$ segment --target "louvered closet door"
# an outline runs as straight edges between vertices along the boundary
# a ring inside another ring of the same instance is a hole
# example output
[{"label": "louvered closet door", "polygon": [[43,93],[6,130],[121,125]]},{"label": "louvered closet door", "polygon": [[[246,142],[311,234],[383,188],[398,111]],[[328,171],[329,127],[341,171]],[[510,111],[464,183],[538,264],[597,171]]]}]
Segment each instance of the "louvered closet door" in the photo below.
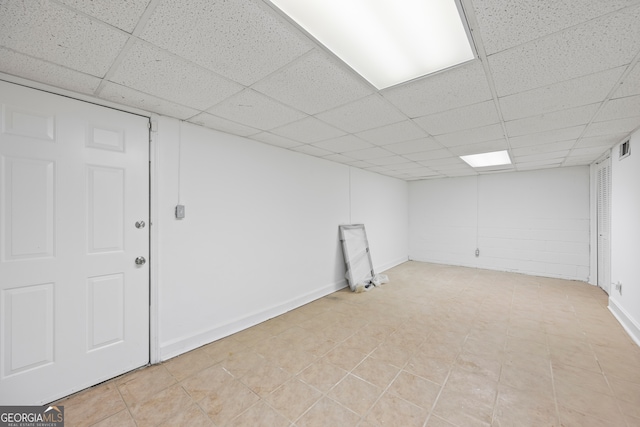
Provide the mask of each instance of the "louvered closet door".
[{"label": "louvered closet door", "polygon": [[610,158],[597,165],[597,229],[598,237],[597,244],[598,280],[598,284],[608,295],[610,292],[611,281],[610,276],[610,196],[611,182],[611,169]]},{"label": "louvered closet door", "polygon": [[[149,361],[148,342],[149,264],[136,265],[136,257],[149,258],[148,118],[137,116],[0,81],[1,126],[0,139],[0,405],[15,404],[27,405],[47,403],[145,364]],[[134,226],[139,221],[145,221],[145,227]]]}]

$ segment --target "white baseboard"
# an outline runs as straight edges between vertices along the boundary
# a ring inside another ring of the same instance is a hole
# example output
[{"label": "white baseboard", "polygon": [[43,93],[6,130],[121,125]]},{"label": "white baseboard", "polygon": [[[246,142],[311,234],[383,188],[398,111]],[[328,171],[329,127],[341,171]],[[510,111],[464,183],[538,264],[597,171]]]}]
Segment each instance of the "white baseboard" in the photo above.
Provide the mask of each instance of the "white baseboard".
[{"label": "white baseboard", "polygon": [[198,332],[191,335],[160,344],[160,361],[165,361],[181,354],[248,328],[280,315],[339,290],[347,286],[346,280],[341,281],[323,287],[303,295],[298,296],[282,303],[229,321]]},{"label": "white baseboard", "polygon": [[620,323],[636,344],[640,346],[640,323],[631,317],[613,298],[609,298],[609,303],[608,307],[611,312],[614,316]]}]

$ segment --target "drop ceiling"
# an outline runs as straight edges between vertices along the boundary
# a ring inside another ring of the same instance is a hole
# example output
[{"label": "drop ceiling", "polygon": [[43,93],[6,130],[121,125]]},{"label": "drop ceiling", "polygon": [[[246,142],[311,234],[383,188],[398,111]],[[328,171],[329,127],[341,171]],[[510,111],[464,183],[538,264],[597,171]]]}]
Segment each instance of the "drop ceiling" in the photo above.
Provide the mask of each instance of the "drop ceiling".
[{"label": "drop ceiling", "polygon": [[[161,114],[253,140],[406,180],[426,179],[590,164],[640,126],[640,0],[544,0],[515,2],[511,0],[462,0],[478,58],[457,67],[378,91],[282,15],[266,0],[188,0],[122,0],[98,1],[70,0],[1,0],[0,9],[0,77],[25,79],[149,112]],[[507,149],[514,164],[478,172],[462,161],[458,156]]]}]

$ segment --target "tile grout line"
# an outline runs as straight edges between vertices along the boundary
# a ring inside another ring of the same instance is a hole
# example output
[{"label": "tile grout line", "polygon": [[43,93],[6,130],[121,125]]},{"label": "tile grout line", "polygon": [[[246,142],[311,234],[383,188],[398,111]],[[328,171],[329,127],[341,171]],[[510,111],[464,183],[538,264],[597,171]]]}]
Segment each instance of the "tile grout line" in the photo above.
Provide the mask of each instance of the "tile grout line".
[{"label": "tile grout line", "polygon": [[595,357],[599,367],[607,385],[612,393],[611,395],[615,401],[616,405],[621,416],[622,416],[625,423],[628,427],[634,427],[629,424],[627,417],[620,404],[620,399],[617,397],[615,392],[603,367],[601,363],[596,352],[594,351],[592,341],[588,338],[588,334],[584,333],[587,337],[587,342],[593,353]]},{"label": "tile grout line", "polygon": [[[560,415],[559,405],[556,387],[556,382],[554,374],[553,365],[553,361],[551,355],[550,347],[548,344],[549,357],[550,355],[549,362],[549,368],[551,375],[551,381],[552,389],[554,404],[555,404],[556,418],[560,426],[562,422]],[[547,339],[547,344],[549,341],[548,335],[545,330],[545,334]]]},{"label": "tile grout line", "polygon": [[495,424],[498,408],[498,400],[500,393],[500,386],[502,377],[509,334],[508,336],[509,328],[511,323],[513,310],[513,304],[515,297],[516,290],[516,286],[512,284],[511,289],[511,297],[509,307],[509,317],[507,321],[507,329],[505,333],[506,334],[504,343],[503,345],[500,360],[501,358],[500,370],[497,383],[498,387],[495,398],[494,403],[491,420],[491,425]]}]

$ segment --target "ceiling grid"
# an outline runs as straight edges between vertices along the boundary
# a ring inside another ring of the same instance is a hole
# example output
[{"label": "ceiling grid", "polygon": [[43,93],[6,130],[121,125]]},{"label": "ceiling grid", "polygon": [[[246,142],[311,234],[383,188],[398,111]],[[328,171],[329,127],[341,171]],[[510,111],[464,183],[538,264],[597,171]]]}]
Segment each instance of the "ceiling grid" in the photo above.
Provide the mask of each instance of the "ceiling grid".
[{"label": "ceiling grid", "polygon": [[[640,0],[542,0],[518,3],[511,0],[461,0],[478,58],[455,67],[379,91],[276,10],[269,0],[194,0],[186,3],[167,0],[113,0],[105,3],[76,0],[33,1],[7,0],[0,3],[0,77],[29,80],[145,111],[161,114],[264,143],[406,180],[416,180],[590,164],[640,126]],[[481,170],[469,167],[459,156],[507,149],[514,164]]]}]

